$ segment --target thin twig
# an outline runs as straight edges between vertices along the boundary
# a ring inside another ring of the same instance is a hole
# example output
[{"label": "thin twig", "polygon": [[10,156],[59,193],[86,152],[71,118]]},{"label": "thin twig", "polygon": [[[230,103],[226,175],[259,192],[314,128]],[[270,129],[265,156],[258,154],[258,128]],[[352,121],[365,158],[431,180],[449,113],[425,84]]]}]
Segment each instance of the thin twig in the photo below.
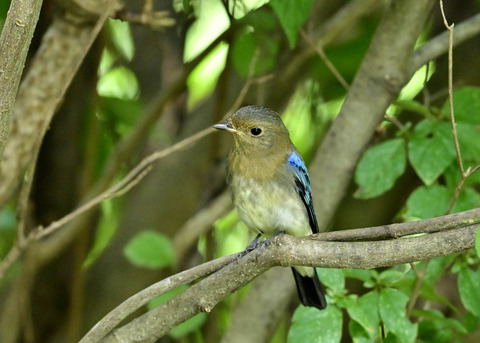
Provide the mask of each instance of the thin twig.
[{"label": "thin twig", "polygon": [[410,263],[411,266],[416,276],[415,284],[413,289],[412,294],[407,305],[407,309],[406,312],[407,318],[410,318],[412,312],[415,305],[420,294],[422,284],[426,274],[426,271],[430,262],[430,260],[426,260],[428,261],[425,261],[424,265],[421,271],[420,271],[416,268],[416,264],[414,262]]},{"label": "thin twig", "polygon": [[466,178],[473,174],[475,172],[480,169],[480,164],[473,168],[469,167],[465,172],[457,133],[454,113],[453,94],[453,44],[454,24],[449,25],[444,12],[443,4],[443,0],[439,0],[440,8],[445,27],[446,27],[449,33],[448,46],[448,94],[449,100],[450,120],[452,128],[452,132],[458,165],[460,170],[461,178],[455,189],[454,194],[451,199],[447,209],[446,214],[449,214],[452,210],[455,203],[464,185]]},{"label": "thin twig", "polygon": [[453,34],[454,24],[449,25],[444,12],[443,5],[443,0],[440,0],[440,6],[441,12],[445,26],[449,32],[448,51],[448,92],[449,96],[450,118],[456,153],[459,166],[462,177],[466,176],[464,168],[460,149],[458,141],[458,137],[456,128],[456,124],[454,115],[453,94]]},{"label": "thin twig", "polygon": [[326,55],[322,47],[314,42],[307,34],[304,30],[300,30],[300,34],[307,44],[315,51],[325,64],[330,71],[341,85],[348,91],[349,85],[340,73]]}]

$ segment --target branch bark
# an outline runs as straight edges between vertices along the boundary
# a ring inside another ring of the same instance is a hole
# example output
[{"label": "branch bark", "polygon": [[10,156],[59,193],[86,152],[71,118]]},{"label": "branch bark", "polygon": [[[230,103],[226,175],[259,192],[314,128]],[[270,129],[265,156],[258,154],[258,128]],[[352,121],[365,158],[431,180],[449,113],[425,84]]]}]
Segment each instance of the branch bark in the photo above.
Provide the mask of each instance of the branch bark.
[{"label": "branch bark", "polygon": [[[445,31],[432,39],[416,50],[413,56],[409,74],[412,75],[422,66],[432,60],[446,53],[448,48],[449,32]],[[478,14],[456,25],[453,34],[454,39],[453,44],[454,47],[462,43],[480,33],[480,14]]]},{"label": "branch bark", "polygon": [[[200,312],[210,312],[216,304],[273,266],[289,267],[299,265],[327,268],[346,268],[365,269],[383,267],[429,259],[467,250],[474,247],[478,225],[470,225],[465,227],[409,238],[381,241],[355,242],[342,242],[318,241],[309,237],[300,238],[287,235],[279,236],[261,249],[254,250],[189,288],[183,293],[112,332],[101,342],[152,342],[167,333],[172,328]],[[424,224],[420,221],[419,227]]]},{"label": "branch bark", "polygon": [[4,148],[7,141],[13,110],[14,104],[18,89],[27,54],[38,19],[42,3],[42,0],[12,0],[10,7],[0,38],[0,65],[1,66],[0,75],[0,161],[3,154]]},{"label": "branch bark", "polygon": [[[40,144],[52,118],[79,66],[102,26],[107,14],[111,15],[117,0],[103,0],[101,1],[84,1],[85,5],[91,3],[96,11],[103,9],[101,15],[105,17],[101,22],[92,13],[84,12],[82,17],[73,14],[68,10],[64,16],[58,16],[53,22],[43,37],[41,45],[30,66],[28,71],[19,88],[14,110],[9,139],[5,146],[3,157],[0,164],[0,208],[8,201],[17,187],[22,174],[30,163],[35,159],[37,148]],[[69,4],[78,11],[77,4],[72,1],[62,3],[70,10]],[[94,26],[100,24],[99,29]]]},{"label": "branch bark", "polygon": [[383,119],[386,109],[396,97],[409,78],[408,71],[416,41],[433,4],[434,0],[424,1],[408,0],[406,1],[391,1],[373,38],[370,46],[350,89],[340,112],[327,133],[310,167],[310,172],[317,216],[320,230],[324,231],[331,220],[341,200],[345,194],[358,160],[368,144],[377,126]]}]

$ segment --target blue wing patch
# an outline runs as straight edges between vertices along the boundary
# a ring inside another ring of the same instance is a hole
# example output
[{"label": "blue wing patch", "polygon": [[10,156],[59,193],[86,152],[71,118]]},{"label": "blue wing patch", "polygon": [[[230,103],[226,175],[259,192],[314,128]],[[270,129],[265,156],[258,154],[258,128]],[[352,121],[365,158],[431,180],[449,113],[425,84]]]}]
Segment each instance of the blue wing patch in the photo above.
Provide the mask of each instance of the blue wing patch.
[{"label": "blue wing patch", "polygon": [[313,206],[310,183],[307,169],[303,160],[296,152],[292,152],[288,158],[288,163],[292,168],[294,176],[296,189],[300,197],[306,208],[309,219],[310,226],[313,233],[318,233],[319,231],[317,222]]}]

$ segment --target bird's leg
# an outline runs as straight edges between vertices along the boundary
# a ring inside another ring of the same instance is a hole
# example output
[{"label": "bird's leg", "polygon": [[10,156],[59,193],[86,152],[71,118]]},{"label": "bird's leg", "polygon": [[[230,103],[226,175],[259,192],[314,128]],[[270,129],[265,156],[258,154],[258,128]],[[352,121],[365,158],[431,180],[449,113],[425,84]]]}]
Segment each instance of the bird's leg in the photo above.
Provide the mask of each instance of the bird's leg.
[{"label": "bird's leg", "polygon": [[259,239],[261,236],[260,232],[246,248],[244,251],[240,252],[237,259],[241,258],[247,254],[255,249],[259,244]]},{"label": "bird's leg", "polygon": [[263,250],[263,249],[276,239],[279,236],[285,234],[285,232],[283,231],[281,231],[279,232],[273,236],[267,239],[266,240],[261,242],[262,243],[257,245],[260,245],[257,251],[257,257]]},{"label": "bird's leg", "polygon": [[245,251],[246,253],[250,252],[256,248],[259,243],[258,243],[260,236],[261,238],[261,234],[260,232],[246,248]]}]

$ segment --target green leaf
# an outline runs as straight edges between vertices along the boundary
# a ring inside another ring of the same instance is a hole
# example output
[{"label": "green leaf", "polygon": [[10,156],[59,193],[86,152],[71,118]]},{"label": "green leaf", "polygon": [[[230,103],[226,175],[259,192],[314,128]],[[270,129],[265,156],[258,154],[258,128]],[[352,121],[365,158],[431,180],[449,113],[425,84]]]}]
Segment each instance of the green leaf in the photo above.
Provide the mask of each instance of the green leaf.
[{"label": "green leaf", "polygon": [[353,342],[374,342],[377,335],[378,337],[379,319],[378,311],[379,299],[379,293],[375,291],[371,291],[360,297],[357,302],[357,308],[354,306],[346,308],[350,316],[351,320],[349,324],[349,330],[352,336]]},{"label": "green leaf", "polygon": [[373,270],[352,269],[342,269],[343,273],[344,273],[345,277],[357,279],[365,282],[366,281],[371,281],[375,271]]},{"label": "green leaf", "polygon": [[390,286],[404,277],[405,273],[405,272],[400,271],[392,269],[388,269],[380,273],[379,278],[379,283],[382,285],[386,286]]},{"label": "green leaf", "polygon": [[317,271],[319,278],[324,285],[332,290],[336,294],[344,294],[345,286],[345,277],[342,271],[338,269],[334,269],[318,268]]},{"label": "green leaf", "polygon": [[365,152],[358,165],[355,174],[355,180],[360,187],[355,193],[355,197],[365,199],[377,196],[392,188],[399,176],[404,173],[406,166],[406,153],[403,139],[399,138],[386,141],[374,146]]},{"label": "green leaf", "polygon": [[293,315],[292,322],[293,322],[288,334],[288,342],[293,343],[301,342],[318,343],[335,343],[340,342],[342,334],[342,313],[336,306],[328,306],[325,310],[321,311],[317,309],[309,307],[299,306]]},{"label": "green leaf", "polygon": [[[428,266],[426,272],[424,276],[424,283],[428,283],[433,285],[444,273],[450,263],[456,258],[453,254],[446,256],[435,258],[428,261]],[[427,261],[417,262],[417,269],[421,270],[426,262]]]},{"label": "green leaf", "polygon": [[373,341],[371,337],[367,334],[363,327],[355,321],[354,320],[350,320],[348,326],[348,327],[350,334],[353,343],[370,343]]},{"label": "green leaf", "polygon": [[117,67],[109,71],[102,75],[98,81],[97,86],[97,91],[99,95],[106,97],[112,97],[122,99],[133,99],[137,98],[139,92],[139,88],[136,76],[129,68],[123,67]]},{"label": "green leaf", "polygon": [[402,216],[405,221],[410,221],[431,218],[443,215],[446,211],[452,194],[446,187],[438,185],[434,185],[430,186],[424,186],[418,187],[415,191],[411,193],[406,203],[406,211]]},{"label": "green leaf", "polygon": [[193,108],[206,97],[212,93],[217,84],[217,80],[224,69],[227,57],[228,47],[226,43],[220,43],[206,56],[203,59],[192,71],[187,78],[188,94],[188,107]]},{"label": "green leaf", "polygon": [[369,315],[368,310],[361,306],[359,299],[355,299],[351,297],[346,298],[346,309],[351,319],[356,322],[367,332],[370,337],[375,333],[377,325],[376,326],[375,320],[372,320]]},{"label": "green leaf", "polygon": [[471,312],[478,317],[480,314],[480,299],[479,295],[480,285],[480,268],[474,271],[465,266],[460,272],[458,278],[458,285],[461,299],[463,304],[467,310]]},{"label": "green leaf", "polygon": [[250,12],[245,19],[245,26],[256,29],[253,32],[248,29],[239,32],[230,46],[229,55],[234,66],[240,76],[246,78],[250,72],[252,60],[256,52],[258,54],[254,69],[254,75],[263,75],[269,72],[276,66],[277,58],[281,48],[280,41],[276,39],[271,39],[272,35],[276,34],[277,21],[275,16],[271,11],[261,10]]},{"label": "green leaf", "polygon": [[420,317],[418,339],[419,342],[424,342],[447,343],[452,342],[454,332],[453,328],[457,329],[455,331],[465,332],[466,331],[459,322],[452,319],[447,320],[441,312],[437,310],[422,310],[416,309],[412,312],[412,316],[416,317]]},{"label": "green leaf", "polygon": [[130,28],[130,24],[128,22],[109,18],[107,21],[109,30],[111,36],[111,40],[115,48],[119,55],[120,55],[128,61],[130,61],[133,59],[135,48]]},{"label": "green leaf", "polygon": [[168,237],[154,231],[142,231],[133,237],[128,243],[124,249],[124,254],[131,263],[139,267],[154,268],[158,268],[172,266],[175,261],[175,255],[172,243]]},{"label": "green leaf", "polygon": [[479,207],[480,203],[480,194],[474,189],[470,187],[463,189],[459,195],[452,209],[452,213],[455,213],[464,211]]},{"label": "green leaf", "polygon": [[84,262],[84,267],[88,267],[94,263],[108,245],[114,236],[117,230],[118,226],[119,214],[118,208],[115,207],[115,203],[111,200],[106,200],[101,203],[101,217],[99,222],[96,228],[94,240],[93,245],[90,250]]},{"label": "green leaf", "polygon": [[461,123],[461,122],[456,125],[458,139],[462,157],[463,161],[474,161],[478,163],[480,160],[480,144],[477,143],[480,142],[480,129],[475,126],[475,125],[467,123]]},{"label": "green leaf", "polygon": [[175,327],[169,332],[169,336],[170,336],[178,340],[179,338],[183,337],[192,332],[196,330],[201,328],[201,327],[205,322],[207,318],[207,313],[199,313],[184,322]]},{"label": "green leaf", "polygon": [[289,42],[290,48],[295,48],[297,39],[298,32],[309,16],[314,0],[271,0],[270,4],[278,17],[281,24],[285,32]]},{"label": "green leaf", "polygon": [[[16,228],[17,224],[15,212],[11,207],[7,205],[0,211],[0,261],[6,256],[12,247],[15,241],[16,233]],[[1,282],[0,287],[1,289]]]},{"label": "green leaf", "polygon": [[387,331],[395,335],[400,342],[414,342],[417,334],[418,324],[413,324],[407,319],[406,314],[405,307],[408,301],[408,296],[398,290],[390,288],[381,289],[379,301],[379,310],[381,318],[386,327]]},{"label": "green leaf", "polygon": [[[468,123],[476,125],[480,125],[480,87],[464,87],[457,90],[453,93],[453,97],[454,109],[455,120],[457,123],[461,122]],[[447,100],[442,108],[442,113],[446,118],[450,118],[450,107],[448,99]]]},{"label": "green leaf", "polygon": [[409,159],[413,167],[418,175],[426,185],[431,185],[445,170],[455,157],[455,150],[452,137],[450,125],[445,122],[436,121],[431,119],[425,119],[416,125],[409,140],[408,145]]}]

